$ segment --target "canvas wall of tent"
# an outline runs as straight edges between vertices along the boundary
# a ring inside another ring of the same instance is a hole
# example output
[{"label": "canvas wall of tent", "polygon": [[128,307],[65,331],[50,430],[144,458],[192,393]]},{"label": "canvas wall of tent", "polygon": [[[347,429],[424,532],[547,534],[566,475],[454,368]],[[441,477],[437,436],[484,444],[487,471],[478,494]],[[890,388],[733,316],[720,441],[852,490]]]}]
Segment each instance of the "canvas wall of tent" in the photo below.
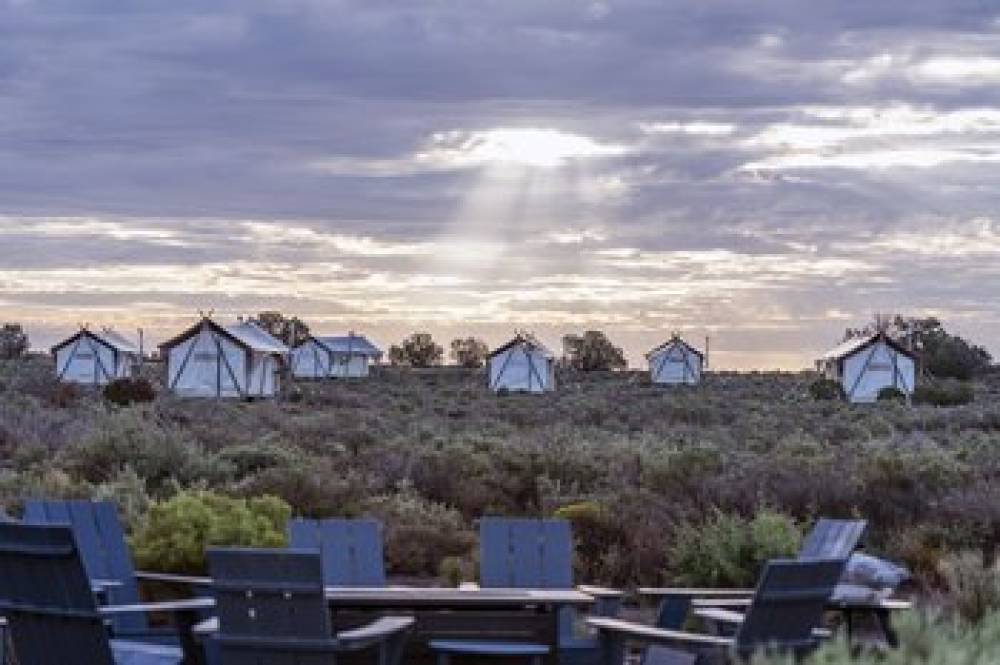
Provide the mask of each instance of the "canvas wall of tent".
[{"label": "canvas wall of tent", "polygon": [[539,393],[555,390],[555,355],[529,333],[518,333],[512,340],[494,350],[488,358],[488,377],[490,389],[497,392],[502,391]]},{"label": "canvas wall of tent", "polygon": [[141,361],[140,349],[129,340],[109,328],[96,332],[83,327],[80,331],[53,347],[51,352],[55,359],[57,377],[61,381],[83,385],[102,386],[118,379],[131,377]]},{"label": "canvas wall of tent", "polygon": [[894,388],[908,396],[913,393],[915,385],[916,363],[914,354],[885,333],[881,332],[849,339],[824,354],[817,362],[817,368],[827,378],[840,383],[848,400],[854,403],[866,403],[876,401],[881,391],[886,388]]},{"label": "canvas wall of tent", "polygon": [[683,384],[694,385],[700,382],[704,366],[704,356],[702,352],[688,344],[679,335],[674,335],[670,340],[650,351],[646,356],[649,368],[650,378],[653,383],[673,385]]},{"label": "canvas wall of tent", "polygon": [[384,352],[363,336],[351,333],[346,336],[310,336],[291,350],[291,374],[298,379],[353,378],[365,377],[369,375],[370,366],[380,361]]},{"label": "canvas wall of tent", "polygon": [[181,396],[192,397],[268,397],[276,395],[280,388],[279,373],[289,353],[286,345],[252,322],[241,322],[224,328],[206,317],[183,333],[160,345],[160,353],[166,364],[166,385],[169,390]]}]

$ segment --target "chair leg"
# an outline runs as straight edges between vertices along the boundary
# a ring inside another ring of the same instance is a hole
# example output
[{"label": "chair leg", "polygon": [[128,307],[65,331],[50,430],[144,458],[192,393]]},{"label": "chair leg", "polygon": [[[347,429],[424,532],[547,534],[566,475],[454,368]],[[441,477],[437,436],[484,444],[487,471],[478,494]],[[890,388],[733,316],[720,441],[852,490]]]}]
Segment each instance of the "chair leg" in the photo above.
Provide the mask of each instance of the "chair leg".
[{"label": "chair leg", "polygon": [[449,665],[450,658],[448,653],[443,652],[439,652],[437,658],[437,665]]},{"label": "chair leg", "polygon": [[532,665],[543,665],[543,658],[537,655],[532,657]]}]

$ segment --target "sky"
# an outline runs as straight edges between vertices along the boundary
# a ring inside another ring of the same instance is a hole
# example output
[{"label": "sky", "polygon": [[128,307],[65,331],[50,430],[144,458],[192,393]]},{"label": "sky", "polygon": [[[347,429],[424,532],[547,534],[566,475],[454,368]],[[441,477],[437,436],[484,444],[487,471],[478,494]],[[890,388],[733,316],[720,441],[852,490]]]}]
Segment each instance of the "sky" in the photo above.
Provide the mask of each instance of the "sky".
[{"label": "sky", "polygon": [[821,3],[796,0],[190,0],[0,0],[0,318],[25,324],[35,347],[45,348],[83,324],[146,332],[147,344],[161,341],[211,311],[222,321],[269,308],[299,316],[321,333],[364,332],[386,347],[414,330],[430,331],[442,342],[470,333],[498,345],[518,329],[532,330],[558,350],[562,333],[601,328],[641,367],[644,352],[678,331],[699,347],[710,337],[710,365],[718,369],[799,369],[877,312],[939,316],[947,326],[1000,354],[1000,4],[977,0],[841,0]]}]

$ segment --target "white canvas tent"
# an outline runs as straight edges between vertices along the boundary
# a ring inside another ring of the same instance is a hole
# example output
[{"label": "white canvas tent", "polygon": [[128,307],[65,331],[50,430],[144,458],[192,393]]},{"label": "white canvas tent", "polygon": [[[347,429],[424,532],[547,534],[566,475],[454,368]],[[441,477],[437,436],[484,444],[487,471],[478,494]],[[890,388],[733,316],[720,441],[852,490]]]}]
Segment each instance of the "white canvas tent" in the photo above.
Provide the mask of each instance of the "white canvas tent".
[{"label": "white canvas tent", "polygon": [[104,329],[98,332],[83,328],[79,332],[53,347],[51,351],[55,359],[57,377],[60,381],[85,385],[102,386],[118,379],[131,377],[134,369],[140,362],[140,351],[137,346],[111,329]]},{"label": "white canvas tent", "polygon": [[916,364],[914,354],[884,333],[875,333],[849,339],[826,353],[817,362],[817,367],[827,378],[840,383],[848,400],[855,403],[875,402],[881,389],[893,387],[910,396],[915,388]]},{"label": "white canvas tent", "polygon": [[488,360],[489,389],[496,391],[504,390],[509,391],[538,393],[555,390],[555,357],[548,349],[532,336],[526,333],[518,333],[512,340],[493,351]]},{"label": "white canvas tent", "polygon": [[223,328],[207,317],[185,332],[161,345],[161,356],[166,361],[167,388],[178,395],[190,397],[239,397],[246,398],[275,396],[280,388],[279,371],[289,352],[287,346],[253,323],[243,322]]},{"label": "white canvas tent", "polygon": [[366,338],[353,332],[345,336],[310,336],[291,351],[291,361],[292,373],[296,378],[307,379],[368,377],[370,366],[381,359],[383,352]]},{"label": "white canvas tent", "polygon": [[646,356],[648,362],[651,382],[661,384],[683,384],[694,385],[700,382],[704,364],[704,354],[687,343],[676,334],[670,340],[650,351]]}]

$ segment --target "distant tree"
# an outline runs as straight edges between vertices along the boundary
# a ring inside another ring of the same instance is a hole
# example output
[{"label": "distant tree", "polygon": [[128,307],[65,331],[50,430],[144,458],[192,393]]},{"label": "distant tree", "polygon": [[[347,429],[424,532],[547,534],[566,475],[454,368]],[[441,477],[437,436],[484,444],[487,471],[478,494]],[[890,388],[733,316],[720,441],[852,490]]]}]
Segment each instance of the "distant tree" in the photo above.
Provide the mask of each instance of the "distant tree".
[{"label": "distant tree", "polygon": [[564,357],[567,364],[572,368],[585,371],[620,369],[627,366],[622,349],[612,344],[605,334],[600,331],[587,331],[582,335],[567,335],[563,337]]},{"label": "distant tree", "polygon": [[451,343],[451,356],[456,363],[461,366],[467,368],[482,368],[485,364],[489,353],[489,349],[486,343],[479,339],[472,337],[468,337],[463,339],[454,339]]},{"label": "distant tree", "polygon": [[430,333],[412,333],[398,345],[391,346],[388,354],[390,362],[394,365],[404,365],[419,368],[424,368],[439,365],[443,357],[443,348],[435,343]]},{"label": "distant tree", "polygon": [[905,318],[897,316],[892,324],[899,338],[910,341],[920,356],[924,370],[931,375],[940,378],[952,378],[962,380],[969,380],[988,370],[992,363],[992,357],[985,348],[971,343],[959,336],[948,333],[937,318]]},{"label": "distant tree", "polygon": [[21,325],[16,323],[5,323],[0,330],[0,359],[7,359],[7,360],[19,358],[26,354],[29,348],[29,338]]},{"label": "distant tree", "polygon": [[262,311],[251,321],[288,345],[292,346],[306,338],[310,332],[309,326],[297,317],[286,318],[283,314],[277,311]]}]

